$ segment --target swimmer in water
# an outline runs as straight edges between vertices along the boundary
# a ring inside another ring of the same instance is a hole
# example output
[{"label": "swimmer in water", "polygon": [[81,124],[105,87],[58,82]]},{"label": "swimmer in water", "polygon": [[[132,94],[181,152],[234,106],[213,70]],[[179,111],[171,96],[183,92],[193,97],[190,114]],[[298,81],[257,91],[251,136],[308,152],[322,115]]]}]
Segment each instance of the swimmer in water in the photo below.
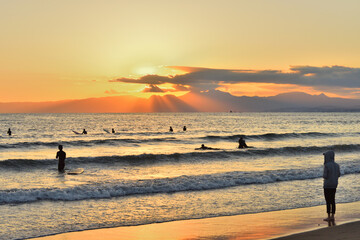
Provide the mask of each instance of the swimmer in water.
[{"label": "swimmer in water", "polygon": [[216,148],[208,147],[203,144],[202,144],[200,148],[195,148],[195,150],[219,150],[219,148]]},{"label": "swimmer in water", "polygon": [[239,142],[239,144],[238,148],[248,148],[248,147],[245,141],[242,137],[240,137]]}]

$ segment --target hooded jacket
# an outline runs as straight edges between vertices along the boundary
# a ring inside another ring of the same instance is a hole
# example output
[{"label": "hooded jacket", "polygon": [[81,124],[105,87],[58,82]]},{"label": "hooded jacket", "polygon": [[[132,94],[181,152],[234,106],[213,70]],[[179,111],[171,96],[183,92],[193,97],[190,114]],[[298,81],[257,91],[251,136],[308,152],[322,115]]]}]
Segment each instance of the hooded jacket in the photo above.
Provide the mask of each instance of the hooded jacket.
[{"label": "hooded jacket", "polygon": [[324,153],[323,152],[324,158],[324,170],[323,174],[324,182],[324,188],[337,188],[338,183],[338,179],[340,176],[340,168],[338,164],[334,162],[334,155],[335,155],[333,151],[328,151]]}]

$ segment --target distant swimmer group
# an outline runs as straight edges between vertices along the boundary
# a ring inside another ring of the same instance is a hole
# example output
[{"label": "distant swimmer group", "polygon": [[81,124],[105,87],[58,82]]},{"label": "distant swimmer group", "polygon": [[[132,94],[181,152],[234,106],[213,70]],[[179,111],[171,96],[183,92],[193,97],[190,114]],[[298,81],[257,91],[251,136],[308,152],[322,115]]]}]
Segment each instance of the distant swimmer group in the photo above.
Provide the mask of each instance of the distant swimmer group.
[{"label": "distant swimmer group", "polygon": [[[174,131],[171,125],[169,128],[169,132],[174,132]],[[185,126],[183,126],[183,131],[187,131],[187,127]]]},{"label": "distant swimmer group", "polygon": [[[82,134],[86,135],[87,133],[86,129],[83,129],[83,131],[81,133],[73,130],[74,133],[80,135],[78,134]],[[173,128],[172,127],[171,125],[169,128],[169,132],[174,132]],[[115,134],[116,132],[114,128],[111,129],[111,133],[112,133]],[[187,127],[185,126],[183,126],[182,130],[185,131],[187,131]],[[107,133],[110,133],[110,131],[109,130],[104,128],[103,130]],[[11,134],[10,127],[8,133],[10,136]]]}]

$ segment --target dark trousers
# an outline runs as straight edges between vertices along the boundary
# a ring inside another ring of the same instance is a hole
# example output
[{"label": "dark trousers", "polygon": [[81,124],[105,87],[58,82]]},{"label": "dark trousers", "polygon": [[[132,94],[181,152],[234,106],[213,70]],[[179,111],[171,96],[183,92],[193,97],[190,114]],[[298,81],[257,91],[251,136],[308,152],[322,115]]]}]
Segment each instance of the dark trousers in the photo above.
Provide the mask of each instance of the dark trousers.
[{"label": "dark trousers", "polygon": [[63,172],[64,170],[65,165],[65,161],[63,161],[59,160],[58,165],[58,170],[59,172]]},{"label": "dark trousers", "polygon": [[336,188],[324,188],[324,192],[326,203],[327,209],[327,213],[330,214],[330,213],[335,214],[336,209],[335,198]]}]

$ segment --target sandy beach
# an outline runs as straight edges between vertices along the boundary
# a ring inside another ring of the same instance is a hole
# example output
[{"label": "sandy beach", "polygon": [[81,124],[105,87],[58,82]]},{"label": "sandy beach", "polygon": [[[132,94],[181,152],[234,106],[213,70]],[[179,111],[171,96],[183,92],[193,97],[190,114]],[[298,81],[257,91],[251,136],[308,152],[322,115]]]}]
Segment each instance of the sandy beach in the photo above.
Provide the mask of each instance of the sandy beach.
[{"label": "sandy beach", "polygon": [[85,239],[89,240],[102,239],[110,240],[121,239],[140,239],[145,240],[162,239],[167,240],[204,239],[254,239],[280,239],[284,240],[289,239],[329,239],[329,235],[334,239],[357,239],[360,234],[360,202],[339,204],[336,216],[335,226],[329,226],[328,222],[323,221],[325,210],[325,206],[318,206],[314,207],[271,212],[211,218],[169,222],[145,225],[81,231],[37,238],[39,240],[68,240]]},{"label": "sandy beach", "polygon": [[343,224],[338,226],[327,228],[318,229],[313,231],[306,232],[300,233],[274,239],[275,240],[301,240],[305,239],[310,240],[325,240],[329,239],[338,240],[354,240],[359,239],[360,233],[360,221],[356,221],[358,222],[354,222]]}]

